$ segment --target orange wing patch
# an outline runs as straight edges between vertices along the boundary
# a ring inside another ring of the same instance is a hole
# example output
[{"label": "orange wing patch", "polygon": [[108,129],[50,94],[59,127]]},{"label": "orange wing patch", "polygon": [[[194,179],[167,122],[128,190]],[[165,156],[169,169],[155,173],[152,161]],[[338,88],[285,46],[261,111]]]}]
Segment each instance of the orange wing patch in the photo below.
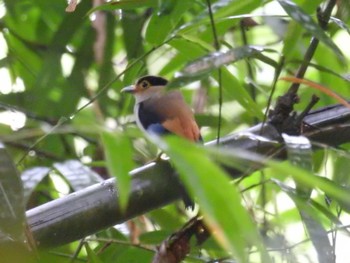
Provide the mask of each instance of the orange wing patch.
[{"label": "orange wing patch", "polygon": [[199,128],[194,118],[193,112],[184,100],[182,94],[178,91],[171,91],[160,96],[156,98],[151,99],[148,103],[148,107],[152,108],[152,111],[157,113],[163,121],[161,123],[163,127],[172,133],[188,139],[192,141],[198,141],[200,138],[200,133]]},{"label": "orange wing patch", "polygon": [[192,141],[198,141],[200,136],[199,129],[196,123],[192,118],[186,117],[184,119],[183,115],[181,119],[181,117],[177,117],[170,119],[169,119],[162,123],[162,124],[166,129],[175,134],[183,137],[188,139]]}]

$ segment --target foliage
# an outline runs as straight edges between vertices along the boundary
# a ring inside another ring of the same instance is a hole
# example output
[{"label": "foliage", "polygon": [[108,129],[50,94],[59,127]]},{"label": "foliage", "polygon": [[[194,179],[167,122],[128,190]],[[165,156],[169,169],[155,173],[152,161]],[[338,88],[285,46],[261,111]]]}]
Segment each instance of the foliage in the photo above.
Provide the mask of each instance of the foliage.
[{"label": "foliage", "polygon": [[[194,245],[185,262],[314,262],[328,262],[335,254],[339,262],[349,257],[345,248],[349,238],[347,223],[349,219],[349,144],[339,149],[323,146],[311,152],[311,141],[306,148],[300,146],[301,137],[294,146],[287,143],[289,161],[272,161],[253,154],[198,146],[173,138],[154,141],[146,138],[135,126],[132,115],[133,99],[120,93],[121,88],[134,82],[138,77],[149,74],[160,75],[171,80],[169,88],[180,88],[187,102],[193,106],[205,142],[263,121],[270,95],[273,101],[287,90],[288,84],[273,77],[294,75],[302,61],[312,35],[321,41],[304,77],[325,86],[343,98],[349,98],[349,59],[350,6],[347,0],[337,1],[337,7],[326,30],[317,24],[316,7],[329,1],[286,0],[270,1],[248,0],[243,1],[215,0],[178,1],[172,0],[126,0],[109,2],[81,0],[74,12],[65,12],[67,1],[19,0],[1,0],[0,5],[0,75],[2,80],[0,100],[0,140],[6,146],[0,150],[0,256],[10,240],[20,243],[17,251],[24,251],[24,205],[28,209],[102,181],[109,177],[107,170],[120,181],[121,204],[126,206],[130,183],[127,170],[145,164],[156,158],[160,148],[169,155],[188,191],[194,195],[206,222],[214,234],[199,248]],[[85,239],[38,253],[40,262],[150,262],[154,254],[154,248],[184,224],[194,213],[182,210],[182,203],[162,207],[119,227],[107,229]],[[221,162],[238,168],[240,159],[253,158],[266,167],[233,182],[221,167]],[[320,98],[318,107],[338,102],[329,94],[303,86],[298,93],[300,101],[295,110],[303,110],[315,92]],[[22,175],[22,186],[13,163]],[[212,21],[208,11],[208,2],[212,10]]]}]

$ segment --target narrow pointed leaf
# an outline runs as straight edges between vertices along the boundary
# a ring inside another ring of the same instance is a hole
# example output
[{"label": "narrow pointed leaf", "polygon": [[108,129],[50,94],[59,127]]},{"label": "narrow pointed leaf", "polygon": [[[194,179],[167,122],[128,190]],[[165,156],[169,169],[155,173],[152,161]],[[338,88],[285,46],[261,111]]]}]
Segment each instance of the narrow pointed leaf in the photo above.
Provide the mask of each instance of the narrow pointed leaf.
[{"label": "narrow pointed leaf", "polygon": [[[312,146],[309,140],[304,136],[293,136],[282,133],[282,137],[286,145],[288,155],[288,159],[291,164],[311,172],[312,170]],[[297,191],[306,197],[309,198],[311,194],[312,189],[296,182],[296,187]]]},{"label": "narrow pointed leaf", "polygon": [[182,76],[200,76],[210,72],[220,67],[237,61],[246,58],[251,57],[258,53],[264,51],[264,47],[252,46],[245,46],[237,48],[224,52],[213,52],[190,63],[182,70]]},{"label": "narrow pointed leaf", "polygon": [[205,153],[204,149],[200,148],[193,144],[176,137],[171,137],[163,141],[156,140],[157,144],[170,156],[171,160],[177,169],[185,185],[192,195],[196,197],[208,225],[215,233],[215,238],[225,247],[234,253],[239,262],[247,262],[248,258],[246,251],[248,244],[254,244],[258,249],[263,262],[270,262],[262,243],[262,241],[248,213],[243,207],[241,198],[236,188],[230,182],[229,178]]},{"label": "narrow pointed leaf", "polygon": [[21,177],[23,183],[24,199],[24,203],[26,204],[32,193],[36,187],[43,179],[45,177],[50,173],[51,168],[47,167],[33,167],[22,172]]},{"label": "narrow pointed leaf", "polygon": [[74,190],[77,191],[85,188],[94,184],[98,183],[102,181],[102,178],[96,173],[88,167],[82,164],[80,161],[76,160],[67,160],[67,161],[59,163],[55,163],[54,166],[62,175],[69,183]]},{"label": "narrow pointed leaf", "polygon": [[122,9],[132,9],[146,7],[156,7],[157,5],[158,0],[123,0],[121,1],[112,1],[105,4],[100,5],[91,9],[87,14],[88,15],[96,11],[104,11]]},{"label": "narrow pointed leaf", "polygon": [[89,244],[87,243],[85,243],[85,247],[89,260],[89,262],[94,263],[103,263],[103,262],[93,250],[91,249]]},{"label": "narrow pointed leaf", "polygon": [[282,7],[292,19],[301,25],[306,30],[311,33],[311,34],[322,42],[333,50],[338,57],[343,60],[344,58],[342,53],[340,50],[331,39],[324,31],[311,17],[292,1],[290,0],[278,0],[279,3]]},{"label": "narrow pointed leaf", "polygon": [[350,29],[348,25],[341,20],[337,18],[333,17],[331,17],[330,20],[336,24],[341,28],[347,31],[348,34],[350,34]]},{"label": "narrow pointed leaf", "polygon": [[25,209],[23,197],[23,189],[20,177],[13,163],[5,149],[3,145],[0,145],[0,242],[13,242],[11,241],[24,242],[25,218]]},{"label": "narrow pointed leaf", "polygon": [[193,1],[174,1],[174,3],[166,8],[158,11],[159,12],[154,12],[148,24],[145,37],[146,41],[154,45],[158,45],[163,42],[166,38],[172,31],[177,25],[184,13],[193,5]]},{"label": "narrow pointed leaf", "polygon": [[102,141],[104,146],[106,162],[108,170],[111,175],[116,177],[117,184],[117,188],[119,191],[119,198],[121,207],[125,208],[127,203],[129,193],[131,185],[129,173],[134,167],[133,157],[133,153],[131,143],[129,139],[126,135],[119,133],[117,134],[109,132],[102,132]]},{"label": "narrow pointed leaf", "polygon": [[316,250],[318,257],[320,263],[325,263],[333,261],[332,248],[328,238],[328,234],[326,230],[322,225],[322,223],[318,215],[318,211],[307,201],[304,196],[300,196],[294,189],[286,185],[282,182],[274,180],[275,183],[280,186],[283,191],[287,193],[294,202],[299,212],[301,218],[306,228],[312,242]]},{"label": "narrow pointed leaf", "polygon": [[319,189],[324,192],[334,200],[338,202],[343,209],[350,212],[350,193],[348,188],[342,186],[337,184],[333,181],[323,177],[317,176],[305,170],[295,166],[289,163],[284,163],[273,161],[269,161],[268,164],[272,169],[276,171],[287,175],[289,174],[299,183],[309,187]]}]

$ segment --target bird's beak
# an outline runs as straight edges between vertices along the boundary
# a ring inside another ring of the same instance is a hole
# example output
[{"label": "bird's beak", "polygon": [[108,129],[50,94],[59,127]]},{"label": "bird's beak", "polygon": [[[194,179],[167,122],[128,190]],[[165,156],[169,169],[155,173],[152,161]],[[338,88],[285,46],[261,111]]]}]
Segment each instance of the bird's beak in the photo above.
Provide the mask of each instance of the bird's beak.
[{"label": "bird's beak", "polygon": [[134,85],[130,85],[132,86],[128,86],[122,89],[121,92],[132,93],[134,93],[136,90]]}]

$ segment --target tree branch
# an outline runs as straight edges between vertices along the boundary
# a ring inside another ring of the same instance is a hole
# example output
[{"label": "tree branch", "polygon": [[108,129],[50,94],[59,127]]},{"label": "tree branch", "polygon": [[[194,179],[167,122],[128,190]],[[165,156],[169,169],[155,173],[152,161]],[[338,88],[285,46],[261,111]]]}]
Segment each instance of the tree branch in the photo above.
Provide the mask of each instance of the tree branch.
[{"label": "tree branch", "polygon": [[[115,186],[115,179],[110,179],[82,190],[32,209],[27,212],[27,222],[39,247],[53,247],[74,241],[96,232],[170,203],[181,198],[182,188],[170,164],[165,161],[152,163],[131,172],[132,180],[132,188],[129,203],[125,211],[121,210],[118,201],[118,191]],[[311,141],[332,145],[338,145],[350,141],[350,110],[341,105],[334,105],[311,112],[304,119],[305,123],[301,130]],[[272,141],[280,141],[280,135],[276,128],[268,124],[262,129],[260,124],[241,132],[226,136],[220,140],[220,147],[228,149],[240,149],[257,153],[266,156],[275,156],[283,159],[284,155],[280,145]],[[229,174],[233,177],[238,177],[244,175],[240,171],[233,169],[228,169]],[[254,135],[269,138],[271,141],[258,141]],[[216,145],[216,140],[207,144],[208,147]]]},{"label": "tree branch", "polygon": [[[293,110],[294,106],[299,100],[297,93],[300,85],[299,83],[293,83],[290,87],[288,91],[283,95],[278,98],[275,109],[270,113],[270,122],[276,126],[280,131],[282,131],[286,122],[288,125],[289,120],[288,119]],[[318,38],[312,37],[310,44],[304,56],[304,58],[295,75],[296,78],[303,78],[305,74],[311,60],[318,46],[319,42]],[[327,26],[333,9],[336,3],[336,0],[329,0],[324,10],[318,9],[317,12],[318,21],[321,28],[325,30]]]}]

